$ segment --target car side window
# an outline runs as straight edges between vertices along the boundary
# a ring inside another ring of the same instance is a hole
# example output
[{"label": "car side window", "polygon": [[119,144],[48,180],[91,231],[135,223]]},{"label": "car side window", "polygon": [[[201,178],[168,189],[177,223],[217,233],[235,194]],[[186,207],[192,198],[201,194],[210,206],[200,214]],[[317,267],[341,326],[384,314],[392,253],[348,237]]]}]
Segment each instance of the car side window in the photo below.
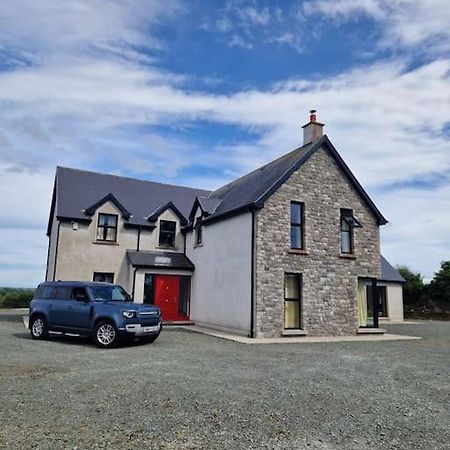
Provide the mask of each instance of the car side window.
[{"label": "car side window", "polygon": [[72,289],[71,287],[63,286],[57,286],[54,290],[53,296],[52,298],[56,300],[70,300],[71,298],[71,293]]},{"label": "car side window", "polygon": [[87,294],[85,289],[83,288],[73,288],[71,297],[73,300],[80,301],[84,301],[88,300]]}]

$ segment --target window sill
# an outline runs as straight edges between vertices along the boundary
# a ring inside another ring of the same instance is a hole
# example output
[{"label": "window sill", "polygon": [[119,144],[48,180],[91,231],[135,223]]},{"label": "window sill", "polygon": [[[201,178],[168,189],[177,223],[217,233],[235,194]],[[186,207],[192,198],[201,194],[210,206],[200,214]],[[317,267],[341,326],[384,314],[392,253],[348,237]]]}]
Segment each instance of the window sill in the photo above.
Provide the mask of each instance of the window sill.
[{"label": "window sill", "polygon": [[174,246],[167,246],[157,245],[156,247],[157,249],[166,250],[177,250],[178,248]]},{"label": "window sill", "polygon": [[308,333],[304,330],[298,329],[286,329],[282,331],[282,336],[306,336],[307,334]]},{"label": "window sill", "polygon": [[303,249],[292,249],[292,248],[288,250],[289,255],[290,254],[294,254],[307,255],[310,253],[307,250]]},{"label": "window sill", "polygon": [[346,259],[354,260],[357,259],[356,255],[352,254],[342,254],[342,252],[339,256],[339,258]]},{"label": "window sill", "polygon": [[106,241],[97,240],[93,241],[93,244],[103,245],[107,245],[120,246],[118,245],[120,244],[115,241]]}]

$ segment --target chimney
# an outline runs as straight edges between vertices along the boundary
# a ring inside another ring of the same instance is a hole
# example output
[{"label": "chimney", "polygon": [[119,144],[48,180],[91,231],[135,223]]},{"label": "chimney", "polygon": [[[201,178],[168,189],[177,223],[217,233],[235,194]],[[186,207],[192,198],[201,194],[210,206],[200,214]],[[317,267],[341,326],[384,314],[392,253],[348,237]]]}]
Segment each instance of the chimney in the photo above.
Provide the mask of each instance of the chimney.
[{"label": "chimney", "polygon": [[324,124],[317,122],[316,110],[310,110],[310,122],[302,126],[303,130],[303,145],[305,145],[314,142],[319,139],[323,136],[323,130]]}]

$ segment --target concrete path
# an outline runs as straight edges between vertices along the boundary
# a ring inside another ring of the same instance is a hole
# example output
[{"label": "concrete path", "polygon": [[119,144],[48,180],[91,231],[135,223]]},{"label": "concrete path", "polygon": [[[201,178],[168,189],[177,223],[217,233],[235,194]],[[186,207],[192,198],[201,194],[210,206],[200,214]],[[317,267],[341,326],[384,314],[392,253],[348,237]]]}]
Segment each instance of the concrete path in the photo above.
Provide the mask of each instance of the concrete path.
[{"label": "concrete path", "polygon": [[369,342],[384,341],[407,340],[419,340],[423,337],[400,335],[395,334],[342,336],[329,336],[307,337],[309,336],[293,337],[263,338],[250,338],[234,334],[193,325],[178,327],[185,330],[245,344],[278,344],[295,343],[299,344],[306,343],[321,343],[344,342]]}]

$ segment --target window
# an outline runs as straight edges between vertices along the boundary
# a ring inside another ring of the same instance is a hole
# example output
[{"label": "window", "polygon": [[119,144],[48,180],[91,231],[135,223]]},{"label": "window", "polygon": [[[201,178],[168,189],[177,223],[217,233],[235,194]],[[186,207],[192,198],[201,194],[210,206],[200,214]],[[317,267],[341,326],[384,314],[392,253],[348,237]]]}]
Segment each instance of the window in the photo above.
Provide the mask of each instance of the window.
[{"label": "window", "polygon": [[378,286],[379,297],[380,309],[380,313],[381,317],[388,317],[387,295],[387,290],[386,286]]},{"label": "window", "polygon": [[175,245],[176,226],[176,222],[172,221],[160,220],[160,224],[159,245],[166,247],[174,247]]},{"label": "window", "polygon": [[181,316],[188,316],[189,314],[190,295],[191,277],[189,276],[180,276],[180,284],[179,297],[178,314]]},{"label": "window", "polygon": [[284,280],[285,315],[284,319],[285,329],[302,329],[301,306],[301,284],[302,286],[301,274],[286,273]]},{"label": "window", "polygon": [[72,288],[67,286],[58,286],[54,288],[53,289],[52,287],[53,291],[51,298],[57,300],[71,300]]},{"label": "window", "polygon": [[354,216],[352,210],[348,209],[341,209],[340,223],[341,233],[341,253],[346,254],[354,254],[354,228],[359,228],[362,226],[359,222]]},{"label": "window", "polygon": [[154,275],[150,274],[145,274],[144,283],[144,296],[143,301],[145,304],[149,304],[154,305]]},{"label": "window", "polygon": [[97,237],[97,241],[115,242],[117,237],[117,226],[118,216],[111,214],[99,214],[98,218]]},{"label": "window", "polygon": [[104,272],[94,272],[93,277],[93,281],[97,282],[114,283],[114,273]]},{"label": "window", "polygon": [[202,243],[202,225],[201,220],[198,220],[195,227],[195,245],[201,245]]},{"label": "window", "polygon": [[291,239],[291,249],[304,249],[304,204],[299,202],[291,202],[290,207],[290,216],[291,227],[290,231]]},{"label": "window", "polygon": [[85,289],[83,288],[73,288],[71,297],[73,300],[80,301],[87,301],[88,299],[88,297]]},{"label": "window", "polygon": [[126,291],[120,286],[114,285],[116,286],[111,286],[103,285],[105,286],[96,285],[98,286],[93,286],[89,288],[93,299],[97,301],[130,301],[130,297]]}]

